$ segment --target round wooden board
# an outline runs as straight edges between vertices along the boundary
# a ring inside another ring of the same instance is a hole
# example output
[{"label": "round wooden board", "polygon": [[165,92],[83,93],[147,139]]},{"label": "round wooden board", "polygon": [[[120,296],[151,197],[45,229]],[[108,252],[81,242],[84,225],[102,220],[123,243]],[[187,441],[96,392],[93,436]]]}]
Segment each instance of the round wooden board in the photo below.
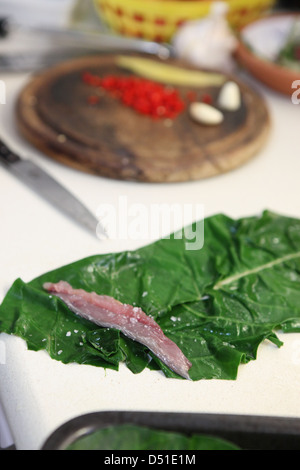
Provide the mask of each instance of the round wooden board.
[{"label": "round wooden board", "polygon": [[[86,70],[99,75],[114,74],[124,75],[129,72],[118,68],[115,54],[97,56],[81,58],[62,63],[35,76],[25,87],[18,98],[16,112],[19,129],[28,140],[50,157],[79,170],[117,179],[150,182],[173,182],[197,180],[230,171],[244,163],[256,154],[264,144],[270,127],[269,115],[263,99],[243,83],[239,83],[242,94],[242,106],[237,112],[226,112],[224,122],[217,126],[205,126],[192,121],[187,108],[174,120],[159,119],[154,120],[123,105],[104,91],[98,104],[92,106],[88,104],[88,97],[96,92],[82,80],[82,73]],[[220,90],[216,87],[195,89],[200,100],[204,93],[210,93],[215,101]],[[183,97],[192,88],[177,87]]]}]

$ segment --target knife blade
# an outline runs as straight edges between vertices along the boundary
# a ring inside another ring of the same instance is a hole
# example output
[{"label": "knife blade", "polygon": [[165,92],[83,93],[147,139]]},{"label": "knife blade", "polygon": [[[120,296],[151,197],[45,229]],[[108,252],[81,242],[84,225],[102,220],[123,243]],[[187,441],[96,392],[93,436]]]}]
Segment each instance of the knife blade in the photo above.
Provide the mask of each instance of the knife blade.
[{"label": "knife blade", "polygon": [[[51,39],[52,47],[50,50],[41,50],[37,49],[14,52],[0,53],[0,70],[3,72],[28,72],[50,66],[65,60],[92,54],[121,51],[143,53],[156,56],[162,59],[166,59],[175,56],[175,51],[172,45],[142,39],[126,37],[120,35],[91,30],[81,30],[78,28],[68,28],[66,29],[23,25],[9,21],[5,18],[0,18],[0,38],[12,34],[25,34],[25,37],[35,36],[38,37],[47,37]],[[22,44],[22,35],[19,40]]]},{"label": "knife blade", "polygon": [[103,237],[107,237],[107,233],[98,220],[76,197],[38,165],[31,160],[22,158],[14,152],[0,139],[0,160],[10,172],[22,182],[28,186],[59,210],[73,220],[91,232],[99,238]]}]

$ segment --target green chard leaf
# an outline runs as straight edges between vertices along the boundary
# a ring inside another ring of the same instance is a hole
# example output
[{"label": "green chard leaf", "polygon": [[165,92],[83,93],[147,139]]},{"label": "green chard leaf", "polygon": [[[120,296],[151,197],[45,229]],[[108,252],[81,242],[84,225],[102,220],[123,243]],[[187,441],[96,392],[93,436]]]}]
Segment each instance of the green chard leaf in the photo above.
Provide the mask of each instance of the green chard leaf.
[{"label": "green chard leaf", "polygon": [[14,282],[0,306],[0,331],[21,337],[26,341],[29,349],[36,350],[45,349],[53,359],[67,363],[74,362],[115,369],[124,361],[132,373],[139,373],[146,367],[163,370],[167,377],[178,377],[142,345],[127,338],[120,332],[113,329],[102,328],[77,316],[69,310],[63,302],[43,289],[43,282],[58,282],[62,280],[69,282],[73,287],[112,296],[122,302],[141,307],[146,313],[152,315],[168,337],[174,341],[193,364],[190,373],[191,380],[210,379],[236,379],[239,365],[256,359],[259,346],[266,338],[280,348],[282,344],[276,335],[276,330],[281,329],[285,332],[300,332],[300,220],[266,211],[261,215],[234,220],[221,214],[206,219],[204,223],[204,245],[200,248],[187,250],[187,244],[191,242],[191,235],[202,229],[203,220],[185,228],[179,235],[175,234],[134,251],[91,256],[44,274],[28,283],[18,279]]},{"label": "green chard leaf", "polygon": [[[207,435],[199,434],[186,435],[182,433],[149,428],[132,424],[124,424],[105,427],[97,430],[79,438],[69,445],[65,450],[162,450],[240,450],[240,448],[235,444],[222,438]],[[184,463],[183,455],[180,457],[177,463]]]}]

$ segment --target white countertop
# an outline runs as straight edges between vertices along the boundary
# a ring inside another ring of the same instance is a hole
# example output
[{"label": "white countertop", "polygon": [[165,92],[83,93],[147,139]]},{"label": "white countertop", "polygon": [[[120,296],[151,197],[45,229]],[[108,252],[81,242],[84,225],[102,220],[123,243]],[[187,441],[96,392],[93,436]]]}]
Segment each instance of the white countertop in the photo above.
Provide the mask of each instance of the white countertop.
[{"label": "white countertop", "polygon": [[[259,347],[257,360],[240,367],[237,381],[220,381],[216,380],[193,382],[167,379],[160,373],[147,370],[136,376],[122,366],[119,372],[75,364],[65,365],[50,359],[46,352],[28,351],[23,340],[0,334],[0,397],[17,449],[39,449],[51,432],[67,420],[88,412],[107,410],[171,411],[256,414],[260,415],[300,417],[299,385],[300,381],[300,334],[278,334],[284,345],[281,349],[266,341]],[[256,157],[240,168],[227,174],[204,181],[166,185],[140,184],[110,180],[81,173],[50,160],[22,139],[16,129],[14,119],[14,104],[17,94],[28,79],[29,75],[6,75],[0,78],[6,85],[6,104],[0,104],[0,133],[13,148],[25,156],[29,156],[46,169],[74,193],[96,214],[103,203],[116,205],[120,197],[128,197],[129,203],[139,202],[147,207],[154,202],[203,204],[205,217],[222,211],[232,217],[252,215],[268,209],[284,214],[300,217],[300,191],[299,187],[300,161],[299,131],[300,105],[294,105],[289,97],[280,96],[250,80],[263,94],[269,106],[272,119],[272,130],[268,143]],[[132,249],[145,244],[148,240],[121,239],[99,240],[71,222],[7,172],[0,166],[0,210],[1,218],[0,241],[0,302],[14,280],[19,277],[26,281],[54,268],[93,254]]]}]

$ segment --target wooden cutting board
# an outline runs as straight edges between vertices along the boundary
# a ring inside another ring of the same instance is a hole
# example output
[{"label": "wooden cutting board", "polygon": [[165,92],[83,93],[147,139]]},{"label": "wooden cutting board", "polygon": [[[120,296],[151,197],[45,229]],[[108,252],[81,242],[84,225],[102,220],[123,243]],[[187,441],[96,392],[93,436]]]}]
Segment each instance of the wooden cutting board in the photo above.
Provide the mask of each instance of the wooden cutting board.
[{"label": "wooden cutting board", "polygon": [[[237,112],[226,112],[224,122],[217,126],[204,126],[192,120],[187,109],[173,120],[160,119],[154,120],[123,105],[115,98],[104,92],[96,105],[90,105],[87,100],[94,92],[82,79],[82,73],[88,71],[101,76],[113,73],[123,75],[129,72],[116,65],[116,56],[111,54],[80,58],[63,63],[40,73],[31,79],[22,91],[17,102],[16,112],[19,129],[28,140],[50,157],[79,170],[117,179],[150,182],[176,182],[202,179],[230,171],[243,164],[257,153],[266,141],[270,125],[268,111],[263,100],[258,94],[243,83],[239,83],[242,94],[242,106]],[[201,101],[203,94],[209,93],[215,101],[220,91],[219,87],[191,88],[176,86],[182,96],[186,96],[188,91],[193,90]]]}]

